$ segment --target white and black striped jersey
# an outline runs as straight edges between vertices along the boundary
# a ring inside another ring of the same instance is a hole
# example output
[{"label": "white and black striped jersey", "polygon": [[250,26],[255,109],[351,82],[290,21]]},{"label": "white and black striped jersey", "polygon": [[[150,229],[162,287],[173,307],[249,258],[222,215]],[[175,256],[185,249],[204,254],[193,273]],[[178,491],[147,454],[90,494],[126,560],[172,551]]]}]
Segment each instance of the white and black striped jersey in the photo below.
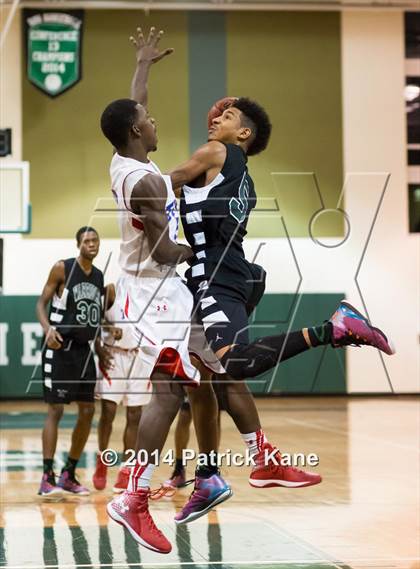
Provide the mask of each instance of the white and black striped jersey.
[{"label": "white and black striped jersey", "polygon": [[[226,144],[226,157],[222,170],[209,185],[198,188],[184,186],[181,195],[181,217],[186,238],[195,253],[191,268],[186,273],[188,284],[192,289],[205,286],[208,279],[214,284],[218,283],[217,273],[234,271],[240,279],[230,279],[231,285],[224,275],[223,284],[237,289],[237,280],[250,279],[249,264],[245,259],[243,248],[243,240],[247,232],[246,228],[250,212],[256,205],[256,195],[252,179],[248,174],[246,153],[236,144]],[[246,297],[245,287],[242,296]]]}]

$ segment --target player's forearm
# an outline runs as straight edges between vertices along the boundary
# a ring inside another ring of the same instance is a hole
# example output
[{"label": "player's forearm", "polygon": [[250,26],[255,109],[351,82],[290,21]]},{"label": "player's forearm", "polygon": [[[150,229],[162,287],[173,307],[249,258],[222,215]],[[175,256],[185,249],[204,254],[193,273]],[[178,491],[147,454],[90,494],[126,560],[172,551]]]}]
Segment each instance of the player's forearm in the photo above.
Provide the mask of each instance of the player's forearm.
[{"label": "player's forearm", "polygon": [[37,303],[36,306],[36,314],[40,323],[45,334],[47,334],[48,331],[50,327],[50,323],[48,317],[47,310],[46,312],[46,307],[42,299],[40,298]]},{"label": "player's forearm", "polygon": [[148,99],[148,89],[147,85],[149,73],[150,68],[151,64],[149,61],[139,61],[136,66],[131,85],[131,98],[139,103],[145,107],[147,107]]},{"label": "player's forearm", "polygon": [[182,263],[193,257],[193,252],[191,248],[186,245],[178,244],[171,242],[167,243],[163,246],[162,244],[155,248],[154,252],[152,254],[153,259],[157,262],[161,264],[172,265],[177,265]]},{"label": "player's forearm", "polygon": [[99,334],[95,339],[94,345],[95,353],[99,355],[103,345],[102,339],[101,338]]},{"label": "player's forearm", "polygon": [[190,169],[182,166],[170,172],[169,173],[171,180],[172,186],[174,189],[178,189],[194,180],[201,174],[205,172],[205,167],[203,166],[200,172],[198,168]]}]

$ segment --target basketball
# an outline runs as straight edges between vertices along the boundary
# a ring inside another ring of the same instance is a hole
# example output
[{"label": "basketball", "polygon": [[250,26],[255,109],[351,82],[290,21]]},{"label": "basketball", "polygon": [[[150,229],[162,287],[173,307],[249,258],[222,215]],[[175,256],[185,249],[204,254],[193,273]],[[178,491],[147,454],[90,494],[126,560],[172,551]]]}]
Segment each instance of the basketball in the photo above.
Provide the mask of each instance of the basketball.
[{"label": "basketball", "polygon": [[213,119],[219,116],[230,106],[239,98],[235,97],[224,97],[213,104],[208,113],[208,129],[211,126]]}]

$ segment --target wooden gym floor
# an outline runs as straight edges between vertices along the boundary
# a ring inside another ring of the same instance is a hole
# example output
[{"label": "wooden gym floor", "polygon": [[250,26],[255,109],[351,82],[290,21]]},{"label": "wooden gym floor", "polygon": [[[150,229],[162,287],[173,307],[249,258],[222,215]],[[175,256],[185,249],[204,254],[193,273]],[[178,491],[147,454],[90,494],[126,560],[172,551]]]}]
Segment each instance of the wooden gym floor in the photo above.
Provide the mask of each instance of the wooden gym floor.
[{"label": "wooden gym floor", "polygon": [[[152,503],[151,509],[157,523],[173,544],[173,551],[166,557],[137,546],[121,527],[107,519],[105,508],[117,470],[111,468],[108,489],[85,498],[67,498],[57,502],[44,502],[36,496],[41,475],[41,432],[45,408],[41,402],[9,402],[1,404],[1,470],[0,565],[10,568],[124,568],[253,569],[292,568],[319,569],[335,568],[348,569],[418,569],[420,545],[419,532],[419,470],[418,449],[420,421],[418,399],[412,398],[282,398],[257,400],[263,426],[271,442],[286,452],[316,452],[320,458],[318,470],[325,479],[319,486],[299,489],[252,489],[247,482],[248,468],[224,467],[223,474],[231,483],[235,496],[207,516],[187,526],[175,527],[172,516],[188,497],[192,486],[178,492],[174,498]],[[96,433],[93,427],[79,470],[80,479],[91,488],[96,446]],[[60,466],[69,445],[75,410],[73,406],[68,406],[59,439],[56,468]],[[221,450],[228,448],[238,452],[242,451],[242,442],[230,418],[223,413]],[[110,446],[119,450],[124,418],[120,409],[116,422]],[[154,480],[155,485],[167,478],[171,468],[166,465],[159,468]],[[167,440],[167,448],[173,445],[173,431]],[[197,448],[193,435],[189,447]]]}]

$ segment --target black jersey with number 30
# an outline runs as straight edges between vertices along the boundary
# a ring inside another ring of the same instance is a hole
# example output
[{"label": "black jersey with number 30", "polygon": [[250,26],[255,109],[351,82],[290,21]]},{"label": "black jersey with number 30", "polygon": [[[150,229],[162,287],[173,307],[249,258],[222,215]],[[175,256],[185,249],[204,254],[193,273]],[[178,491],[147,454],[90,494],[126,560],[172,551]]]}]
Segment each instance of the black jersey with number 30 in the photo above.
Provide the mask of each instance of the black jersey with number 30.
[{"label": "black jersey with number 30", "polygon": [[55,294],[51,304],[49,322],[59,331],[63,338],[83,344],[92,340],[95,336],[102,317],[102,297],[104,289],[103,273],[93,265],[89,276],[85,273],[75,258],[64,259],[65,273],[65,285],[61,297]]},{"label": "black jersey with number 30", "polygon": [[193,290],[204,286],[209,281],[216,285],[219,281],[225,288],[230,286],[235,294],[239,293],[245,301],[247,295],[246,286],[242,291],[240,283],[250,279],[249,264],[245,259],[242,245],[250,212],[256,206],[256,195],[252,179],[248,174],[246,153],[236,144],[226,144],[226,157],[222,170],[210,184],[201,188],[183,187],[181,198],[181,216],[186,238],[195,253],[191,268],[186,273],[189,285]]}]

